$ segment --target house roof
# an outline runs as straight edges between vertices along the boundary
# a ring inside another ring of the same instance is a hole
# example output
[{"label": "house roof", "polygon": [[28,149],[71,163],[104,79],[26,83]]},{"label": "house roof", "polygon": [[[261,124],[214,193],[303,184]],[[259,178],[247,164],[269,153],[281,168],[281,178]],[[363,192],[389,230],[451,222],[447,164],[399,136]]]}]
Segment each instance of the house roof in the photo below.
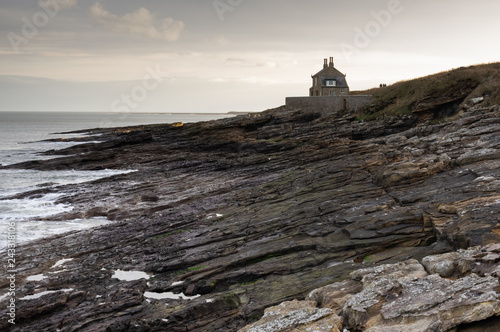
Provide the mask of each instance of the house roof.
[{"label": "house roof", "polygon": [[314,78],[319,77],[321,80],[321,84],[322,86],[326,86],[326,80],[336,80],[337,82],[336,87],[344,88],[348,88],[347,82],[344,74],[342,73],[334,67],[333,66],[329,66],[324,68],[316,74],[312,76]]},{"label": "house roof", "polygon": [[329,76],[333,77],[340,76],[345,77],[345,75],[343,74],[338,70],[334,67],[328,67],[324,68],[316,74],[312,76],[313,78],[317,76]]}]

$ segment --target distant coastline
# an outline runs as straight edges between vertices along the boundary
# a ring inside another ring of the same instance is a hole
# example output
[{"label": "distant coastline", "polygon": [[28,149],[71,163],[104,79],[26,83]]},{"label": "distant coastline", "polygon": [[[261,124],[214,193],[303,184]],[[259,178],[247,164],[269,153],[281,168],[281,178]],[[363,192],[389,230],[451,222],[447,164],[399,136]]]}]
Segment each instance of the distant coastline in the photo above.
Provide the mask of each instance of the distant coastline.
[{"label": "distant coastline", "polygon": [[38,111],[23,111],[25,110],[18,111],[0,110],[0,113],[46,113],[69,114],[79,114],[83,113],[100,114],[107,114],[124,115],[128,114],[139,115],[216,115],[237,114],[258,113],[258,111],[240,111],[218,112],[120,112],[98,111],[44,111],[46,110]]}]

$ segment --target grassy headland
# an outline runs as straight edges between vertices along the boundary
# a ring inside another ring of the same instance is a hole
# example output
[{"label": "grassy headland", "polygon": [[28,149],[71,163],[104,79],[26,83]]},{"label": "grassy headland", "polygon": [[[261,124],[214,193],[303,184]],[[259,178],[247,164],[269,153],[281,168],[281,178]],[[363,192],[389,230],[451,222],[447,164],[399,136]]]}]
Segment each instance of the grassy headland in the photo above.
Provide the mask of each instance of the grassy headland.
[{"label": "grassy headland", "polygon": [[455,69],[428,76],[407,81],[402,81],[383,88],[378,88],[362,91],[355,91],[351,94],[369,94],[374,96],[374,102],[368,107],[356,114],[359,119],[369,120],[387,116],[392,117],[409,114],[430,113],[436,118],[452,115],[467,105],[468,100],[475,98],[485,98],[476,100],[477,105],[488,107],[500,103],[500,63],[492,63]]}]

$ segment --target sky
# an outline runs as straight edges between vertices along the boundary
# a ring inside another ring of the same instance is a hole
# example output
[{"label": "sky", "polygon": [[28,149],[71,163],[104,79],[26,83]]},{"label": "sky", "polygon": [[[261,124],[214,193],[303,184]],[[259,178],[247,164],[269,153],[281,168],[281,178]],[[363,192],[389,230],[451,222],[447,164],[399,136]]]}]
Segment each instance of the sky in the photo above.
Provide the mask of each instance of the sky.
[{"label": "sky", "polygon": [[311,75],[322,69],[323,59],[333,56],[336,68],[345,73],[351,90],[361,90],[427,75],[463,66],[500,61],[499,20],[500,0],[354,0],[350,1],[330,0],[94,0],[2,0],[0,4],[0,111],[163,112],[199,112],[258,111],[283,105],[286,96],[306,96],[311,85]]}]

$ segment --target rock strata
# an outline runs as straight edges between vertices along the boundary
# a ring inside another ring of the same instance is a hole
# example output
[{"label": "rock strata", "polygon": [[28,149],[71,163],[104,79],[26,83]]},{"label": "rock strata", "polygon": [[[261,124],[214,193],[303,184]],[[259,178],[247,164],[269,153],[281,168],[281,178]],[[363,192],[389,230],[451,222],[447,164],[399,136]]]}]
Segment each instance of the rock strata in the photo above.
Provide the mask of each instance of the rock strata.
[{"label": "rock strata", "polygon": [[[288,309],[269,309],[262,325],[271,330],[273,316],[288,329],[332,329],[400,331],[398,325],[408,326],[407,331],[443,331],[498,314],[497,279],[499,275],[500,161],[500,107],[471,107],[442,123],[422,123],[412,116],[362,122],[349,113],[323,114],[310,110],[279,108],[251,117],[246,116],[181,126],[157,125],[88,131],[101,134],[102,143],[88,143],[61,151],[55,159],[29,162],[9,167],[45,170],[114,168],[135,171],[84,184],[42,188],[13,198],[31,198],[55,191],[61,194],[59,202],[72,205],[74,210],[49,218],[59,220],[104,216],[113,222],[106,226],[36,241],[16,249],[17,310],[16,326],[9,325],[5,309],[0,310],[0,330],[23,331],[236,331],[261,319],[266,309],[285,302]],[[0,296],[6,294],[9,286],[5,271],[0,271]],[[114,277],[117,270],[140,276],[127,281]],[[292,300],[304,300],[315,288],[302,308]],[[0,306],[6,309],[8,298],[2,296]],[[62,259],[70,259],[61,266],[52,267]]]},{"label": "rock strata", "polygon": [[[500,314],[500,297],[498,276],[482,272],[470,267],[467,272],[473,272],[454,279],[444,278],[437,274],[428,274],[422,265],[414,259],[403,262],[362,269],[351,273],[351,279],[329,285],[313,291],[307,296],[306,301],[285,302],[268,310],[261,320],[241,330],[242,332],[263,331],[275,332],[282,331],[301,331],[335,331],[344,329],[350,331],[395,331],[399,332],[450,331],[468,323],[481,321]],[[432,270],[440,263],[449,262],[451,258],[457,261],[469,261],[476,265],[486,265],[486,271],[496,271],[499,266],[495,263],[486,263],[478,253],[491,254],[494,247],[474,248],[449,254],[429,256],[423,259],[428,270]],[[292,316],[302,310],[309,310],[308,319],[301,320]],[[338,323],[316,327],[325,317]],[[321,309],[330,311],[324,311],[324,316],[315,316]]]}]

